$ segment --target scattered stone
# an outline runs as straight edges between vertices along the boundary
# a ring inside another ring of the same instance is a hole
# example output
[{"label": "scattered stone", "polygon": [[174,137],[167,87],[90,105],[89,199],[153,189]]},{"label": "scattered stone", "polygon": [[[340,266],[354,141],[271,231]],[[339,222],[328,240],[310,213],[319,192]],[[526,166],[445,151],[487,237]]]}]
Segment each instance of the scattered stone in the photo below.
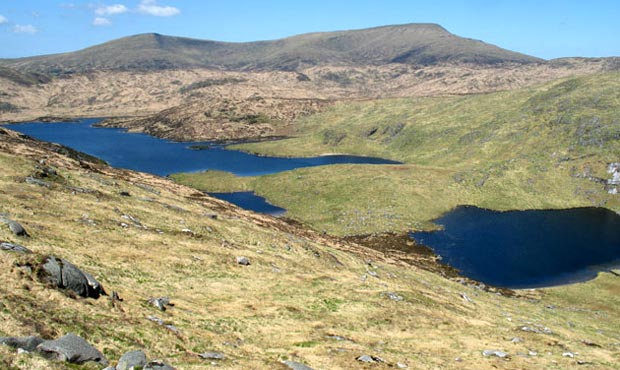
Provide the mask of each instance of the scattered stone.
[{"label": "scattered stone", "polygon": [[538,355],[538,353],[534,351],[530,351],[529,350],[528,355],[534,357]]},{"label": "scattered stone", "polygon": [[511,339],[511,342],[517,344],[515,343],[520,343],[524,340],[523,339],[519,337],[515,337]]},{"label": "scattered stone", "polygon": [[61,289],[68,289],[83,297],[98,298],[102,295],[106,295],[105,291],[100,283],[91,275],[82,271],[74,265],[67,261],[53,256],[47,256],[41,266],[41,271],[43,275],[43,280],[51,283]]},{"label": "scattered stone", "polygon": [[91,189],[79,187],[71,186],[67,186],[66,188],[71,191],[73,195],[78,194],[76,193],[88,194],[99,193],[96,191]]},{"label": "scattered stone", "polygon": [[38,345],[36,349],[39,352],[45,357],[51,359],[73,363],[80,364],[91,361],[99,363],[105,366],[108,366],[108,361],[102,353],[82,338],[72,333],[69,333],[62,337],[55,340],[45,341]]},{"label": "scattered stone", "polygon": [[326,335],[325,338],[332,339],[338,341],[350,341],[349,339],[338,335]]},{"label": "scattered stone", "polygon": [[131,222],[134,226],[138,228],[147,229],[147,227],[142,224],[136,217],[130,215],[124,214],[122,214],[121,217],[123,219],[131,221]]},{"label": "scattered stone", "polygon": [[408,365],[403,363],[398,362],[396,365],[399,369],[407,369],[408,367]]},{"label": "scattered stone", "polygon": [[404,299],[403,297],[394,292],[386,292],[385,295],[390,299],[394,301],[403,301]]},{"label": "scattered stone", "polygon": [[169,330],[176,334],[180,334],[180,330],[175,326],[171,324],[165,324],[164,327]]},{"label": "scattered stone", "polygon": [[367,355],[362,355],[358,357],[357,356],[356,360],[361,362],[368,363],[385,363],[385,360],[377,356]]},{"label": "scattered stone", "polygon": [[161,319],[154,316],[149,315],[148,317],[147,315],[147,319],[156,323],[160,325],[164,325],[164,321]]},{"label": "scattered stone", "polygon": [[237,256],[236,259],[237,264],[243,265],[245,266],[249,266],[250,264],[250,262],[248,258],[244,256]]},{"label": "scattered stone", "polygon": [[134,350],[126,353],[121,356],[115,369],[118,370],[129,370],[137,368],[144,368],[147,363],[147,358],[145,353],[141,350]]},{"label": "scattered stone", "polygon": [[18,253],[27,254],[32,254],[33,252],[29,249],[25,247],[20,245],[7,242],[0,242],[0,250]]},{"label": "scattered stone", "polygon": [[51,184],[48,182],[29,176],[30,177],[26,177],[25,182],[29,184],[36,185],[48,188],[51,188]]},{"label": "scattered stone", "polygon": [[571,352],[564,352],[563,354],[562,352],[562,357],[566,357],[573,358],[575,357],[575,354]]},{"label": "scattered stone", "polygon": [[293,361],[284,361],[283,363],[291,369],[294,370],[313,370],[313,369],[303,364]]},{"label": "scattered stone", "polygon": [[199,357],[203,359],[214,360],[223,360],[225,359],[225,355],[221,354],[223,353],[215,352],[206,352],[198,355]]},{"label": "scattered stone", "polygon": [[175,326],[171,324],[167,324],[161,319],[154,316],[149,315],[148,317],[147,315],[147,319],[156,323],[161,326],[162,326],[176,334],[180,334],[180,330]]},{"label": "scattered stone", "polygon": [[602,346],[596,343],[592,342],[588,340],[581,340],[581,344],[582,343],[587,346],[601,348]]},{"label": "scattered stone", "polygon": [[205,213],[204,216],[211,219],[215,219],[214,220],[218,218],[218,215],[214,213]]},{"label": "scattered stone", "polygon": [[505,352],[498,350],[484,350],[482,353],[484,357],[489,357],[493,356],[501,358],[508,358],[508,354]]},{"label": "scattered stone", "polygon": [[18,236],[23,236],[28,237],[29,235],[22,225],[17,222],[11,220],[7,220],[7,224],[12,233]]},{"label": "scattered stone", "polygon": [[13,348],[25,350],[29,352],[36,350],[37,346],[43,342],[44,340],[38,337],[32,336],[27,336],[25,337],[0,337],[0,344],[4,344]]},{"label": "scattered stone", "polygon": [[39,178],[45,178],[54,176],[58,176],[58,175],[57,171],[53,168],[45,166],[45,164],[41,164],[45,167],[36,166],[39,170],[33,175]]},{"label": "scattered stone", "polygon": [[581,360],[578,360],[576,361],[578,365],[589,365],[593,364],[593,362]]},{"label": "scattered stone", "polygon": [[29,354],[30,352],[26,350],[21,348],[17,348],[17,353],[18,355]]},{"label": "scattered stone", "polygon": [[170,302],[170,301],[169,297],[159,297],[155,298],[150,298],[148,299],[148,303],[156,307],[161,311],[166,311],[168,305],[169,306],[171,307],[175,305],[174,304]]},{"label": "scattered stone", "polygon": [[530,332],[538,334],[553,334],[553,332],[548,328],[541,325],[536,325],[532,326],[523,326],[519,329],[525,332]]},{"label": "scattered stone", "polygon": [[459,294],[461,298],[467,302],[472,303],[474,303],[474,301],[464,293],[463,292]]},{"label": "scattered stone", "polygon": [[171,210],[183,213],[189,212],[187,210],[181,207],[174,205],[164,204],[164,208],[165,207]]},{"label": "scattered stone", "polygon": [[160,360],[152,360],[142,369],[145,370],[175,370],[175,368]]}]

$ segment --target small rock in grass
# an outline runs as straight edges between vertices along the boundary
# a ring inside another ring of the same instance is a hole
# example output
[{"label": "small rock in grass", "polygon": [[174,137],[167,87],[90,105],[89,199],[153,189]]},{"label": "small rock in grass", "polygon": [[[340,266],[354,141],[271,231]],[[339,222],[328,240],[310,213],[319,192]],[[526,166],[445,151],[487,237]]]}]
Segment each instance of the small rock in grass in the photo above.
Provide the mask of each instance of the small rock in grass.
[{"label": "small rock in grass", "polygon": [[17,349],[22,349],[30,352],[34,351],[39,344],[41,344],[44,340],[38,337],[32,336],[25,337],[0,337],[0,343]]},{"label": "small rock in grass", "polygon": [[7,223],[11,232],[17,236],[23,236],[28,237],[29,235],[22,225],[17,222],[10,220],[9,219]]},{"label": "small rock in grass", "polygon": [[25,182],[32,185],[36,185],[48,188],[51,188],[51,184],[48,182],[29,176],[30,177],[26,177]]},{"label": "small rock in grass", "polygon": [[1,250],[18,253],[27,254],[32,254],[33,252],[29,249],[23,246],[16,244],[5,242],[0,242],[0,250]]},{"label": "small rock in grass", "polygon": [[303,364],[293,361],[284,361],[283,363],[291,369],[294,370],[313,370],[313,369]]},{"label": "small rock in grass", "polygon": [[99,363],[105,366],[109,363],[108,362],[104,355],[98,350],[87,342],[82,338],[72,333],[68,334],[55,340],[45,341],[38,345],[36,349],[37,351],[47,358],[72,363],[80,364],[91,361]]},{"label": "small rock in grass", "polygon": [[505,352],[498,350],[485,350],[482,352],[483,356],[488,357],[493,356],[501,358],[507,358],[508,356],[509,355]]},{"label": "small rock in grass", "polygon": [[169,297],[159,297],[155,298],[150,298],[148,299],[148,303],[156,307],[161,311],[165,311],[167,308],[167,306],[175,306],[170,301]]},{"label": "small rock in grass", "polygon": [[250,264],[250,262],[248,258],[244,256],[239,256],[235,258],[237,259],[236,260],[237,264],[245,266],[249,266]]},{"label": "small rock in grass", "polygon": [[356,360],[361,362],[370,363],[383,363],[386,361],[381,358],[377,356],[367,355],[360,355]]},{"label": "small rock in grass", "polygon": [[148,363],[143,369],[144,370],[175,370],[175,368],[164,362],[160,360],[153,360]]},{"label": "small rock in grass", "polygon": [[203,359],[216,360],[223,360],[225,359],[225,355],[221,354],[223,353],[215,352],[206,352],[198,355],[199,357]]},{"label": "small rock in grass", "polygon": [[394,301],[400,302],[398,301],[403,301],[404,298],[396,293],[394,292],[386,292],[385,295],[390,299]]},{"label": "small rock in grass", "polygon": [[121,356],[115,369],[118,370],[128,370],[138,368],[143,368],[147,363],[147,358],[145,353],[141,350],[134,350],[125,353]]}]

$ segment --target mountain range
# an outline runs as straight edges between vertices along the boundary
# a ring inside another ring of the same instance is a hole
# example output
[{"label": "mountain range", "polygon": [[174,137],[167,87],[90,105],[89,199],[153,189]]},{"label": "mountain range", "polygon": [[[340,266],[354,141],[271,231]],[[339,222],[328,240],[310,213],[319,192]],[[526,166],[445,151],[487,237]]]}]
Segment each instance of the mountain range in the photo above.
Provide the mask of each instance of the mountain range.
[{"label": "mountain range", "polygon": [[330,65],[352,66],[369,65],[382,65],[395,63],[427,65],[450,62],[483,64],[514,63],[523,64],[544,62],[538,58],[514,52],[480,41],[456,36],[437,24],[406,24],[347,31],[309,33],[277,40],[235,43],[167,36],[153,33],[130,36],[74,52],[25,58],[0,60],[0,64],[22,71],[55,74],[82,72],[93,70],[149,70],[203,68],[212,68],[236,71],[276,70],[285,71],[297,70],[313,66]]}]

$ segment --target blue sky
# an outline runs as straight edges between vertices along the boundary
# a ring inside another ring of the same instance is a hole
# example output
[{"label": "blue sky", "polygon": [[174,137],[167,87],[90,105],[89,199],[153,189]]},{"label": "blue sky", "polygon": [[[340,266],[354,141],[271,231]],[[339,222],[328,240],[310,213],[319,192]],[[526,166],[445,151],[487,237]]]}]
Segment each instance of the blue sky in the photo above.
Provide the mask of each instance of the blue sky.
[{"label": "blue sky", "polygon": [[86,1],[58,0],[1,0],[0,5],[0,58],[27,56],[72,51],[114,39],[138,33],[153,32],[170,35],[225,41],[251,41],[279,38],[307,32],[353,29],[392,24],[415,23],[438,23],[457,35],[481,40],[512,50],[548,59],[567,56],[620,56],[620,0],[430,0],[426,1],[410,0],[355,1],[313,0],[262,1],[238,0],[219,1],[207,0],[118,0]]}]

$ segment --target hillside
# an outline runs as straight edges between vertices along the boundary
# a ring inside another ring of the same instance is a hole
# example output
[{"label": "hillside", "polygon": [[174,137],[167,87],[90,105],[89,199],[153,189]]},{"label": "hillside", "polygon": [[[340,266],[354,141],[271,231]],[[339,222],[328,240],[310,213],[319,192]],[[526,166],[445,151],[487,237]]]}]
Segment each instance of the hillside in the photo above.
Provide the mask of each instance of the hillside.
[{"label": "hillside", "polygon": [[212,173],[177,176],[177,180],[207,191],[254,190],[274,204],[287,209],[290,216],[317,229],[343,235],[389,231],[400,232],[433,227],[428,222],[458,205],[467,204],[499,210],[601,206],[620,212],[620,197],[607,192],[608,164],[620,161],[620,75],[615,72],[561,80],[530,88],[471,96],[426,98],[387,99],[335,104],[322,113],[303,118],[296,123],[296,137],[283,140],[239,145],[234,147],[262,154],[285,156],[307,156],[325,153],[343,153],[375,156],[406,162],[398,166],[333,166],[303,169],[255,178],[238,178]]},{"label": "hillside", "polygon": [[484,64],[516,63],[520,64],[542,62],[540,59],[510,51],[480,41],[459,37],[434,24],[408,24],[357,30],[305,34],[277,40],[237,43],[232,43],[167,36],[156,34],[141,34],[112,41],[75,52],[10,60],[1,60],[0,64],[22,71],[58,74],[107,70],[147,70],[209,68],[239,71],[256,70],[273,70],[288,71],[323,65],[343,65],[348,66],[383,65],[392,63],[425,65],[450,62]]},{"label": "hillside", "polygon": [[[15,236],[5,224],[0,224],[0,241],[24,245],[35,253],[25,254],[0,250],[0,295],[0,337],[33,335],[52,340],[70,331],[86,339],[114,365],[123,353],[137,349],[145,351],[149,359],[157,358],[179,369],[196,369],[211,365],[223,369],[285,369],[304,364],[313,369],[355,369],[403,367],[426,369],[569,368],[583,363],[598,369],[618,369],[617,333],[620,328],[616,275],[604,272],[594,281],[562,287],[515,292],[487,290],[461,279],[450,280],[433,271],[441,271],[428,253],[416,254],[412,245],[380,241],[383,251],[374,251],[354,242],[331,237],[273,218],[249,213],[162,178],[109,167],[57,145],[45,144],[0,128],[0,216],[19,222],[31,236]],[[110,297],[82,298],[39,281],[41,260],[49,253],[68,260],[100,281]],[[0,344],[0,366],[4,369],[101,369],[96,363],[79,366],[44,359],[36,353],[19,353],[14,349]],[[166,296],[172,304],[163,312],[148,302],[149,298]],[[507,359],[483,356],[484,349],[506,351]],[[355,360],[362,355],[382,361],[369,364]],[[250,265],[240,265],[235,258],[248,257]],[[282,361],[294,361],[297,365],[284,365]]]}]

